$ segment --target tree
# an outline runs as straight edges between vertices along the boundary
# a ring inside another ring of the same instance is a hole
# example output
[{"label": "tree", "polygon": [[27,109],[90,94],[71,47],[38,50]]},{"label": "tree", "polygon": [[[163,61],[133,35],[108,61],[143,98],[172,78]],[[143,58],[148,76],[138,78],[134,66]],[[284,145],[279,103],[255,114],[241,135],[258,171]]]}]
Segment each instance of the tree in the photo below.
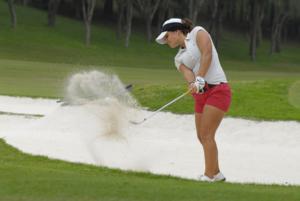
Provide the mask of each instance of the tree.
[{"label": "tree", "polygon": [[272,22],[271,29],[271,41],[270,54],[272,54],[276,52],[279,53],[281,50],[282,33],[284,24],[286,21],[288,17],[289,4],[289,0],[273,0],[271,3]]},{"label": "tree", "polygon": [[120,39],[121,38],[124,22],[125,9],[126,5],[126,0],[116,0],[117,5],[118,9],[117,24],[117,35],[116,33],[117,39]]},{"label": "tree", "polygon": [[152,29],[151,29],[153,17],[157,10],[160,2],[160,0],[136,0],[140,13],[141,11],[142,16],[146,22],[147,38],[149,43],[152,39]]},{"label": "tree", "polygon": [[60,1],[61,0],[49,0],[48,5],[48,26],[55,26],[56,20],[56,15]]},{"label": "tree", "polygon": [[125,47],[129,47],[130,38],[131,36],[133,11],[133,0],[117,0],[118,8],[118,17],[117,34],[117,38],[120,39],[123,31],[125,31]]},{"label": "tree", "polygon": [[157,12],[158,12],[157,26],[156,31],[157,29],[157,33],[160,33],[162,24],[166,18],[167,10],[168,12],[169,4],[170,0],[161,0],[160,3],[159,7]]},{"label": "tree", "polygon": [[11,18],[11,24],[12,28],[15,28],[17,23],[17,19],[15,7],[14,2],[14,0],[8,0],[8,5]]},{"label": "tree", "polygon": [[250,26],[249,31],[250,29],[250,46],[249,50],[252,61],[255,61],[256,59],[256,50],[259,43],[259,37],[261,29],[261,24],[263,17],[263,8],[265,0],[251,0],[249,1],[250,11],[250,17],[249,22]]},{"label": "tree", "polygon": [[176,15],[174,15],[175,11],[179,10],[178,7],[179,7],[179,3],[178,1],[174,1],[170,0],[168,4],[168,8],[167,13],[168,13],[167,15],[168,17],[166,18],[172,18]]},{"label": "tree", "polygon": [[204,0],[188,0],[188,15],[189,13],[188,17],[192,20],[194,24],[197,24],[197,20],[199,11],[204,2]]},{"label": "tree", "polygon": [[84,20],[85,30],[85,43],[87,46],[90,45],[91,31],[91,23],[93,16],[96,0],[82,0],[83,19]]},{"label": "tree", "polygon": [[220,0],[213,0],[210,5],[211,9],[211,18],[210,22],[209,31],[215,44],[216,48],[218,48],[221,35],[221,31],[222,23],[224,8],[224,1]]},{"label": "tree", "polygon": [[131,34],[132,19],[133,11],[133,3],[132,1],[134,0],[126,0],[126,32],[125,43],[125,47],[128,47],[129,45],[129,41]]}]

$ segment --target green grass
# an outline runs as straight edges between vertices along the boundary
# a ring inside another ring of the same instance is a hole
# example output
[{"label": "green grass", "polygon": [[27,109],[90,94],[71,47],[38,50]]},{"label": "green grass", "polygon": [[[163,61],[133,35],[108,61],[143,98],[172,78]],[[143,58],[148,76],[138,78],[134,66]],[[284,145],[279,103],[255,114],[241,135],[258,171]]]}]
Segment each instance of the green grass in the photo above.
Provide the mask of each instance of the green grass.
[{"label": "green grass", "polygon": [[300,82],[299,80],[295,82],[290,86],[288,95],[289,103],[295,107],[298,108],[300,108]]},{"label": "green grass", "polygon": [[36,157],[23,154],[11,147],[7,145],[0,139],[0,160],[1,164],[0,169],[0,201],[58,201],[62,200],[66,201],[70,200],[87,201],[99,200],[154,201],[152,200],[160,201],[181,201],[186,200],[190,201],[197,200],[221,201],[225,200],[238,201],[249,201],[253,200],[260,201],[282,201],[286,200],[293,201],[299,200],[300,196],[300,187],[269,185],[240,184],[222,183],[212,184],[182,179],[166,176],[159,176],[143,173],[126,172],[87,165],[69,163],[56,160],[50,160],[44,157]]},{"label": "green grass", "polygon": [[[154,110],[160,107],[184,92],[186,87],[179,73],[171,69],[157,69],[117,67],[112,68],[96,66],[76,66],[69,64],[65,64],[8,60],[0,60],[0,94],[16,96],[48,97],[55,98],[63,96],[65,81],[71,74],[85,70],[99,70],[110,73],[117,73],[124,82],[134,84],[133,94],[142,106]],[[228,116],[257,119],[274,120],[295,120],[300,121],[300,110],[299,105],[295,103],[299,94],[299,88],[294,84],[299,78],[300,74],[295,73],[255,72],[257,71],[248,72],[228,71],[233,92],[233,100]],[[187,96],[183,100],[166,108],[166,111],[171,111],[177,113],[193,113],[193,102],[191,97]],[[165,79],[160,79],[162,75]]]},{"label": "green grass", "polygon": [[[300,121],[300,110],[299,105],[292,104],[289,99],[290,87],[295,80],[263,80],[259,81],[231,82],[232,92],[232,104],[228,116],[260,120],[262,119],[267,120],[295,120]],[[184,91],[185,87],[171,87],[155,86],[151,85],[151,86],[140,87],[134,91],[134,93],[142,105],[154,110],[160,107],[170,101]],[[172,105],[168,108],[166,110],[178,113],[193,113],[193,98],[188,96],[179,101],[180,103]],[[298,94],[300,91],[294,91],[293,94]]]},{"label": "green grass", "polygon": [[[18,23],[16,30],[11,29],[7,5],[2,1],[0,4],[0,27],[0,59],[21,60],[38,61],[54,63],[68,63],[78,65],[93,65],[122,67],[172,69],[174,68],[173,58],[176,51],[175,49],[170,49],[165,46],[146,42],[145,34],[135,31],[138,27],[133,26],[133,33],[129,49],[123,46],[124,41],[120,40],[116,40],[114,28],[96,25],[92,27],[92,46],[86,47],[83,42],[84,34],[84,28],[82,22],[60,17],[57,18],[57,26],[51,28],[46,26],[47,22],[46,13],[35,9],[19,6],[17,7]],[[268,70],[280,72],[300,72],[299,60],[300,44],[295,44],[284,47],[282,53],[269,56],[268,51],[269,41],[265,39],[258,50],[258,58],[256,63],[251,62],[248,53],[248,40],[246,36],[239,34],[224,31],[219,52],[223,65],[226,70],[232,70],[261,71]]]},{"label": "green grass", "polygon": [[[63,89],[67,78],[74,73],[90,70],[98,70],[118,74],[123,82],[134,84],[133,94],[144,107],[154,110],[168,102],[185,91],[186,87],[181,76],[176,70],[173,63],[173,58],[176,51],[153,43],[147,43],[143,33],[134,32],[129,49],[123,46],[123,41],[115,40],[115,32],[111,27],[96,25],[92,27],[92,46],[86,47],[83,43],[83,26],[81,22],[61,17],[57,18],[57,26],[53,28],[46,27],[46,13],[31,8],[17,6],[18,25],[15,30],[10,29],[7,5],[1,0],[0,10],[0,95],[58,98],[63,96]],[[188,200],[218,201],[228,200],[232,201],[249,200],[284,200],[295,201],[300,199],[300,187],[290,186],[220,183],[210,184],[164,176],[155,176],[150,174],[126,172],[98,167],[71,163],[23,154],[6,144],[0,139],[0,200],[6,201],[89,200],[135,200],[139,201],[148,200],[161,200],[165,201]],[[268,55],[269,44],[266,39],[258,50],[259,55],[255,63],[251,62],[248,56],[248,45],[247,38],[242,34],[225,31],[221,43],[219,54],[233,90],[233,102],[228,115],[235,117],[272,120],[295,120],[300,121],[300,108],[298,103],[300,91],[300,44],[289,44],[285,46],[283,52],[272,56]],[[193,107],[192,98],[188,96],[166,109],[177,113],[193,113]]]}]

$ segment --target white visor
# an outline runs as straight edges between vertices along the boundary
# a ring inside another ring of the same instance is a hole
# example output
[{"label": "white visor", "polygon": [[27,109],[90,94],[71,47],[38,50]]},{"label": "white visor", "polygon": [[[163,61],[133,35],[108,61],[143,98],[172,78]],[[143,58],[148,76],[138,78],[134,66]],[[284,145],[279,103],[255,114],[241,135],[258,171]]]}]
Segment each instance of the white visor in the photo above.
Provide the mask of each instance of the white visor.
[{"label": "white visor", "polygon": [[166,44],[165,38],[164,38],[167,33],[167,31],[164,31],[163,33],[162,31],[156,39],[156,42],[160,44]]},{"label": "white visor", "polygon": [[165,38],[165,34],[166,35],[168,31],[174,31],[178,29],[181,29],[183,27],[182,20],[179,18],[172,18],[168,20],[163,23],[161,32],[157,38],[156,37],[156,42],[160,44],[166,44]]}]

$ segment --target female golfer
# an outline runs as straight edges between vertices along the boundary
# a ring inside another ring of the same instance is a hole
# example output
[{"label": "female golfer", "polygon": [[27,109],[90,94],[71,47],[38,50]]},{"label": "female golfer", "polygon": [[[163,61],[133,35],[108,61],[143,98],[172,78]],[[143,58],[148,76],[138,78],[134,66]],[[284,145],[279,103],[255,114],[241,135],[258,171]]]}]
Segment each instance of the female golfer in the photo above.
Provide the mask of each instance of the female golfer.
[{"label": "female golfer", "polygon": [[175,57],[175,64],[177,68],[183,75],[194,98],[195,106],[195,120],[198,139],[199,139],[204,151],[205,163],[205,173],[198,178],[202,181],[214,182],[217,181],[224,181],[225,179],[224,175],[220,172],[218,160],[218,152],[217,145],[215,141],[215,134],[218,127],[224,116],[224,113],[228,111],[231,100],[231,91],[229,86],[228,86],[226,77],[219,61],[218,54],[215,48],[212,40],[208,32],[201,26],[192,27],[192,22],[188,19],[171,18],[163,23],[161,33],[155,40],[160,44],[167,44],[172,48],[179,48],[177,55]]}]

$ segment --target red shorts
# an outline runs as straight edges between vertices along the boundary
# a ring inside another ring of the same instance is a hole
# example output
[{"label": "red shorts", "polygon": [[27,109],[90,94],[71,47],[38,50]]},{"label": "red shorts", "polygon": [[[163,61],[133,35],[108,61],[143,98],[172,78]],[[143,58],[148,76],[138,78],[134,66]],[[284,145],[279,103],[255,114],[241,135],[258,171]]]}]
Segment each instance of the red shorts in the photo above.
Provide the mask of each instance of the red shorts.
[{"label": "red shorts", "polygon": [[192,94],[194,98],[195,106],[195,112],[198,113],[202,113],[203,109],[206,104],[209,105],[216,107],[226,112],[228,111],[231,101],[231,90],[228,84],[226,83],[222,83],[220,84],[215,86],[208,89],[204,93],[200,94],[201,93],[195,94],[197,93]]}]

